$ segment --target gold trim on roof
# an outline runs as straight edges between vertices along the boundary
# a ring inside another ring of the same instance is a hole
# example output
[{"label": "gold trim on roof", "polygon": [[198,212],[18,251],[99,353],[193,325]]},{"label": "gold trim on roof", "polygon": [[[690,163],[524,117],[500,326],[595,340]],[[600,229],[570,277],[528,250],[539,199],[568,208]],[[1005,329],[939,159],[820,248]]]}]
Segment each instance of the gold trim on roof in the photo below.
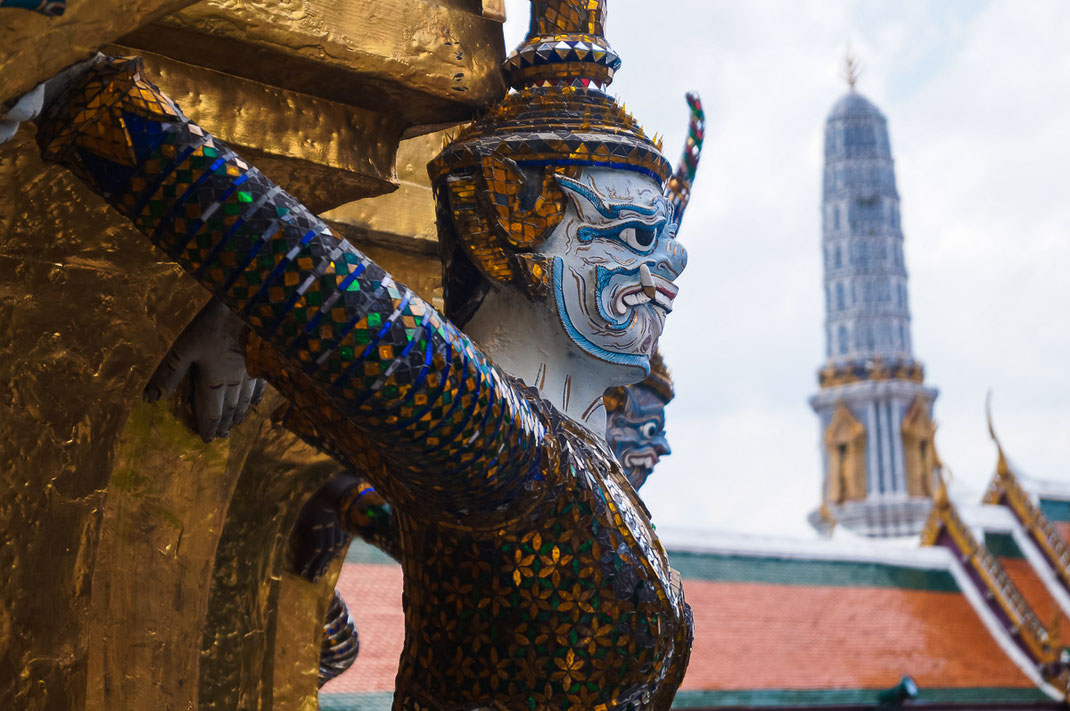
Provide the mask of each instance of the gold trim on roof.
[{"label": "gold trim on roof", "polygon": [[1070,591],[1070,550],[1051,522],[1020,483],[1008,463],[992,422],[990,404],[986,399],[986,411],[989,433],[997,448],[998,457],[996,472],[985,493],[982,503],[1008,506],[1044,554],[1065,588]]},{"label": "gold trim on roof", "polygon": [[[1061,650],[1061,643],[1052,637],[1047,626],[1042,623],[1008,575],[1000,562],[992,555],[983,542],[978,541],[957,511],[948,494],[946,484],[941,477],[930,515],[921,534],[921,545],[936,546],[945,531],[965,565],[971,568],[984,585],[986,596],[999,607],[1010,623],[1010,632],[1018,638],[1033,661],[1042,667],[1058,662]],[[1066,693],[1067,686],[1060,689]],[[1053,675],[1052,681],[1059,675]]]}]

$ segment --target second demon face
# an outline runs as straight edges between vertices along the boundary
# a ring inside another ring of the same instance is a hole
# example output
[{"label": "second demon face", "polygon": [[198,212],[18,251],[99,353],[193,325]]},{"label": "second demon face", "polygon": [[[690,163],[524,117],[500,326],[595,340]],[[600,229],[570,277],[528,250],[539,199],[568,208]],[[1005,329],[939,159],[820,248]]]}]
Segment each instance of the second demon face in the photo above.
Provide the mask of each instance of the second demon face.
[{"label": "second demon face", "polygon": [[585,352],[604,361],[642,368],[643,372],[649,372],[649,359],[678,291],[673,283],[686,265],[686,251],[674,238],[669,205],[654,179],[630,171],[594,168],[585,170],[578,180],[560,176],[557,180],[571,200],[564,218],[540,249],[540,253],[552,259],[554,297],[561,322],[569,337]]},{"label": "second demon face", "polygon": [[627,478],[634,488],[638,490],[650,475],[660,458],[671,453],[665,434],[665,416],[664,411],[667,401],[664,395],[648,385],[648,380],[618,389],[622,394],[621,402],[608,414],[606,439],[620,463]]}]

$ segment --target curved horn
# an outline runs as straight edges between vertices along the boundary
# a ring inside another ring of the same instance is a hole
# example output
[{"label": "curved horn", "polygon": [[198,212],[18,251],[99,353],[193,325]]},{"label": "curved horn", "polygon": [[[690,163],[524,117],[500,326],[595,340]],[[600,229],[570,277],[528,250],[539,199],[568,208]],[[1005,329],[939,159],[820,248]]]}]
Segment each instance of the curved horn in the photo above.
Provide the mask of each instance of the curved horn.
[{"label": "curved horn", "polygon": [[690,198],[690,192],[700,159],[704,137],[705,117],[700,98],[696,92],[687,92],[686,98],[690,111],[688,134],[685,144],[684,150],[675,172],[666,185],[666,196],[673,207],[673,221],[678,227]]}]

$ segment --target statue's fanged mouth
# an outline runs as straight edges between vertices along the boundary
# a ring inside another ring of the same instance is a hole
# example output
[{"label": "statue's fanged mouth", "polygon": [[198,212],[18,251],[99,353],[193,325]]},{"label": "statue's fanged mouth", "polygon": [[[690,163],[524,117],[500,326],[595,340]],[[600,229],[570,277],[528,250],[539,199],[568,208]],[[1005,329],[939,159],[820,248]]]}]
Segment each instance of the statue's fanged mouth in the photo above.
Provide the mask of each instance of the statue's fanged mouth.
[{"label": "statue's fanged mouth", "polygon": [[656,465],[660,458],[658,454],[651,449],[644,449],[638,451],[625,453],[624,457],[623,466],[627,468],[640,468],[651,469]]},{"label": "statue's fanged mouth", "polygon": [[[669,281],[657,275],[652,275],[648,272],[641,275],[641,281],[621,289],[616,295],[614,301],[614,310],[621,316],[627,314],[628,308],[635,307],[648,303],[652,303],[667,313],[672,312],[672,304],[678,293],[679,289]],[[645,277],[649,277],[649,283],[642,283],[647,281]]]}]

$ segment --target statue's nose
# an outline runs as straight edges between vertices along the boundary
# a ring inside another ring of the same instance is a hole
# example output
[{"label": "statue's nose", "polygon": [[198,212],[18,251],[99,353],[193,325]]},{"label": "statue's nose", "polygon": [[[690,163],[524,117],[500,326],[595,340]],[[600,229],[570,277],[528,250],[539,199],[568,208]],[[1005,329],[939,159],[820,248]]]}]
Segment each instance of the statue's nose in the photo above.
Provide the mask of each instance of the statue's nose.
[{"label": "statue's nose", "polygon": [[660,458],[661,457],[671,454],[671,449],[664,435],[662,435],[655,438],[653,442],[653,448]]},{"label": "statue's nose", "polygon": [[673,282],[682,272],[687,264],[687,250],[677,239],[669,238],[662,249],[656,253],[656,262],[653,269],[661,276]]}]

